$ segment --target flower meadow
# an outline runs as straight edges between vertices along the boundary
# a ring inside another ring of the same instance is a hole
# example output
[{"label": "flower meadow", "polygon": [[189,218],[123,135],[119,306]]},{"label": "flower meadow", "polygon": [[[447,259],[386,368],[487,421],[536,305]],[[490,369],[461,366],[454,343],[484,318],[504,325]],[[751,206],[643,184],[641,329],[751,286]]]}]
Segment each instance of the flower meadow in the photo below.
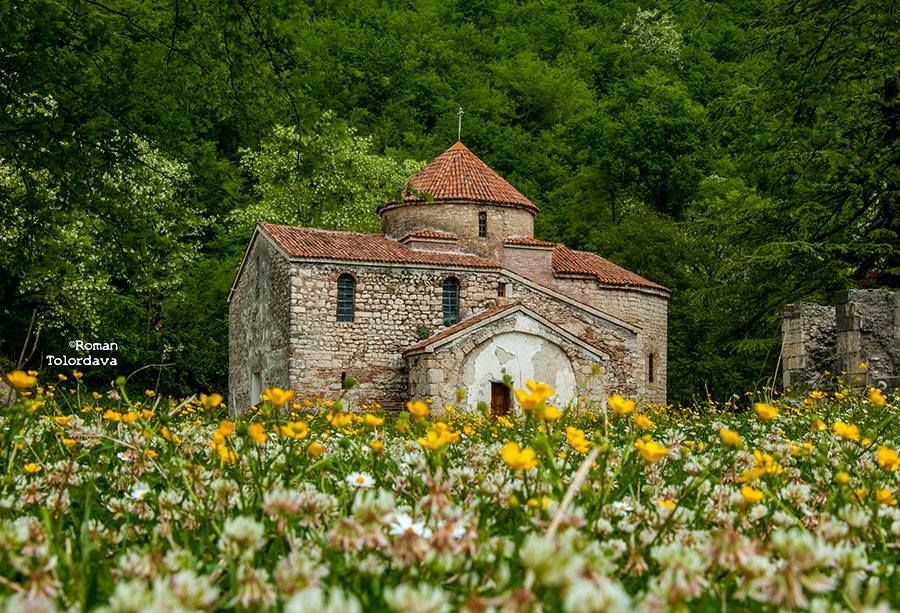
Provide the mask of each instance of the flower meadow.
[{"label": "flower meadow", "polygon": [[262,404],[232,419],[217,393],[178,400],[128,388],[123,378],[103,393],[86,388],[77,372],[44,380],[36,374],[16,371],[6,377],[16,390],[14,404],[0,409],[0,605],[10,611],[93,610],[117,611],[260,610],[315,611],[603,611],[812,609],[818,611],[886,611],[900,607],[900,423],[896,401],[879,389],[814,391],[806,395],[751,395],[740,402],[684,407],[649,406],[616,395],[601,404],[553,405],[554,390],[533,380],[515,390],[516,408],[509,416],[492,416],[484,405],[436,407],[414,400],[398,413],[352,403],[344,396],[330,401],[295,398],[291,390],[268,389]]}]

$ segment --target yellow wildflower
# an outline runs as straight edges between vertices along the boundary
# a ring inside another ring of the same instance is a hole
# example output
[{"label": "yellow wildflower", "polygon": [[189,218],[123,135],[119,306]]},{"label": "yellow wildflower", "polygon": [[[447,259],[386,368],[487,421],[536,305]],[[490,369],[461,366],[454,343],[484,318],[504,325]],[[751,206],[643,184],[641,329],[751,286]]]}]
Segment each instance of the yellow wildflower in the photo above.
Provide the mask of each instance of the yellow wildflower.
[{"label": "yellow wildflower", "polygon": [[814,418],[811,424],[811,431],[820,431],[826,429],[827,426],[823,420],[819,418]]},{"label": "yellow wildflower", "polygon": [[226,420],[220,422],[217,430],[222,436],[226,438],[230,436],[234,433],[235,427],[234,422]]},{"label": "yellow wildflower", "polygon": [[307,448],[307,454],[312,457],[317,457],[321,455],[326,451],[325,447],[321,444],[314,441],[309,444]]},{"label": "yellow wildflower", "polygon": [[876,498],[879,503],[886,505],[893,506],[897,505],[897,500],[893,493],[890,489],[885,488],[881,488],[876,491]]},{"label": "yellow wildflower", "polygon": [[293,438],[298,439],[305,438],[308,434],[309,430],[308,423],[301,421],[297,422],[291,422],[288,426],[292,434]]},{"label": "yellow wildflower", "polygon": [[851,476],[845,471],[840,471],[835,474],[835,481],[840,485],[846,485],[851,481]]},{"label": "yellow wildflower", "polygon": [[590,447],[590,445],[587,439],[584,431],[570,426],[566,428],[566,435],[567,441],[572,448],[581,453],[586,453]]},{"label": "yellow wildflower", "polygon": [[634,410],[636,405],[635,401],[625,398],[618,394],[616,394],[608,398],[608,406],[612,411],[621,416],[627,415]]},{"label": "yellow wildflower", "polygon": [[263,444],[266,441],[267,437],[264,426],[261,423],[255,422],[248,425],[248,434],[255,443],[259,445]]},{"label": "yellow wildflower", "polygon": [[504,416],[500,415],[496,419],[499,424],[508,429],[512,429],[514,426],[513,422]]},{"label": "yellow wildflower", "polygon": [[880,408],[886,405],[887,401],[881,389],[877,388],[870,388],[867,395],[870,402],[875,406]]},{"label": "yellow wildflower", "polygon": [[421,421],[426,416],[430,413],[430,409],[426,403],[420,400],[407,402],[407,411],[415,417],[417,421]]},{"label": "yellow wildflower", "polygon": [[505,444],[501,451],[501,457],[511,470],[530,470],[537,466],[537,458],[534,450],[528,447],[521,448],[517,443],[510,441]]},{"label": "yellow wildflower", "polygon": [[74,447],[77,444],[75,440],[70,438],[65,438],[63,439],[62,440],[62,444],[67,447],[70,448]]},{"label": "yellow wildflower", "polygon": [[722,442],[726,445],[737,447],[742,444],[742,437],[735,431],[731,430],[727,428],[721,428],[719,431],[719,435]]},{"label": "yellow wildflower", "polygon": [[177,436],[172,434],[170,430],[165,426],[160,429],[161,436],[166,440],[170,442],[176,443],[180,443],[180,438]]},{"label": "yellow wildflower", "polygon": [[384,422],[384,418],[371,414],[366,414],[364,419],[366,424],[371,427],[376,427],[381,426]]},{"label": "yellow wildflower", "polygon": [[811,442],[806,441],[801,444],[792,443],[790,449],[790,454],[794,457],[807,456],[811,454],[814,448]]},{"label": "yellow wildflower", "polygon": [[779,463],[769,454],[758,450],[754,450],[754,467],[743,472],[738,478],[738,482],[744,483],[754,481],[765,475],[777,475],[784,472],[783,466]]},{"label": "yellow wildflower", "polygon": [[216,409],[222,404],[223,400],[222,394],[214,393],[208,395],[201,393],[200,396],[200,401],[204,408],[208,410]]},{"label": "yellow wildflower", "polygon": [[836,435],[846,440],[859,441],[860,435],[858,426],[838,421],[833,424],[832,428]]},{"label": "yellow wildflower", "polygon": [[334,428],[340,428],[348,425],[353,422],[353,415],[345,412],[338,413],[331,413],[327,414],[326,419]]},{"label": "yellow wildflower", "polygon": [[35,474],[41,471],[42,467],[38,464],[34,463],[26,463],[24,467],[25,472],[29,474]]},{"label": "yellow wildflower", "polygon": [[897,451],[886,446],[881,446],[877,453],[878,462],[882,469],[891,472],[897,471],[900,467],[900,456]]},{"label": "yellow wildflower", "polygon": [[52,418],[55,423],[61,426],[67,426],[71,419],[71,416],[54,416]]},{"label": "yellow wildflower", "polygon": [[656,501],[660,508],[671,510],[675,509],[676,505],[676,501],[669,499],[660,499]]},{"label": "yellow wildflower", "polygon": [[643,414],[636,414],[633,419],[635,427],[642,429],[650,429],[654,428],[654,424],[650,418]]},{"label": "yellow wildflower", "polygon": [[294,397],[294,393],[292,389],[287,389],[287,390],[277,387],[264,389],[264,393],[273,406],[280,407],[291,401]]},{"label": "yellow wildflower", "polygon": [[372,452],[378,453],[382,452],[383,448],[384,448],[384,444],[382,440],[377,439],[370,442],[370,448],[374,451]]},{"label": "yellow wildflower", "polygon": [[153,390],[147,389],[146,391],[145,389],[145,394],[148,398],[152,398],[156,396],[156,392]]},{"label": "yellow wildflower", "polygon": [[547,405],[544,409],[539,416],[542,419],[548,421],[556,421],[562,417],[562,413],[559,408],[553,405]]},{"label": "yellow wildflower", "polygon": [[133,411],[129,411],[121,416],[121,422],[128,424],[132,424],[136,422],[139,417],[139,415]]},{"label": "yellow wildflower", "polygon": [[83,377],[83,373],[79,371],[75,370],[73,370],[72,374],[75,379],[80,381]]},{"label": "yellow wildflower", "polygon": [[237,453],[230,449],[225,445],[223,444],[216,447],[216,450],[222,463],[227,464],[234,463],[237,459]]},{"label": "yellow wildflower", "polygon": [[752,504],[758,503],[762,500],[764,496],[764,492],[747,485],[743,485],[740,490],[742,496],[747,503]]},{"label": "yellow wildflower", "polygon": [[642,440],[644,439],[636,441],[635,446],[646,463],[653,464],[660,460],[668,454],[669,449],[666,447],[652,440]]},{"label": "yellow wildflower", "polygon": [[528,392],[518,389],[515,390],[515,398],[523,410],[528,412],[533,410],[542,404],[549,398],[555,395],[556,391],[548,385],[543,383],[539,383],[532,380],[527,380],[526,385]]},{"label": "yellow wildflower", "polygon": [[37,380],[35,376],[30,375],[23,371],[19,370],[15,370],[7,374],[6,378],[10,384],[19,391],[24,391],[33,387],[37,384]]},{"label": "yellow wildflower", "polygon": [[113,410],[109,409],[105,411],[102,417],[107,421],[118,422],[122,420],[122,414]]},{"label": "yellow wildflower", "polygon": [[765,420],[772,420],[778,417],[779,411],[774,407],[765,403],[754,403],[754,410],[759,418]]},{"label": "yellow wildflower", "polygon": [[460,438],[460,434],[452,430],[446,423],[438,422],[429,428],[425,437],[419,437],[418,442],[427,448],[433,451],[441,447],[457,442]]}]

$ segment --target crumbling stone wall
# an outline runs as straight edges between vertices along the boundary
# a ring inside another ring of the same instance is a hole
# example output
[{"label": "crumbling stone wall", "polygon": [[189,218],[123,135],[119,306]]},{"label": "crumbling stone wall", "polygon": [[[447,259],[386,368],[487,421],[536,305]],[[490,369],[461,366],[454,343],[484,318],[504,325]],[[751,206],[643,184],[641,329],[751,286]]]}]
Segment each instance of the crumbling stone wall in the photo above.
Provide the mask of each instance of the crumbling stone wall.
[{"label": "crumbling stone wall", "polygon": [[787,304],[782,311],[782,323],[783,345],[782,353],[783,373],[783,383],[785,387],[794,386],[800,384],[813,385],[820,380],[826,371],[834,372],[837,364],[835,329],[835,308],[811,303]]},{"label": "crumbling stone wall", "polygon": [[782,312],[783,353],[783,382],[785,386],[816,383],[824,372],[844,373],[848,382],[853,385],[872,385],[882,382],[891,387],[900,384],[900,291],[879,290],[850,290],[839,292],[835,298],[836,307],[805,303],[787,305]]},{"label": "crumbling stone wall", "polygon": [[836,340],[841,370],[847,372],[853,382],[860,383],[859,378],[864,378],[867,385],[883,381],[891,387],[900,383],[900,292],[884,290],[852,290],[839,292],[836,298]]}]

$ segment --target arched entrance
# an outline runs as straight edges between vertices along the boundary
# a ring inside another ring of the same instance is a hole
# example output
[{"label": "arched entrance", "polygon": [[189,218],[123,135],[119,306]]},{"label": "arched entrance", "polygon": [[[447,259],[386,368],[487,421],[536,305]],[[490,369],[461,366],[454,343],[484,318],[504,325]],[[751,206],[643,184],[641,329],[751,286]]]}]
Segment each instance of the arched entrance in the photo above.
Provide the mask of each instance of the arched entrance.
[{"label": "arched entrance", "polygon": [[515,387],[524,388],[525,382],[530,379],[549,384],[557,391],[557,396],[550,400],[560,404],[569,403],[576,395],[576,380],[571,361],[564,351],[555,343],[539,335],[518,331],[500,333],[475,347],[465,358],[461,371],[461,381],[465,381],[469,400],[475,402],[484,401],[490,403],[496,412],[503,413],[499,408],[510,399],[502,397],[503,391],[497,384],[503,381],[504,375],[510,375]]}]

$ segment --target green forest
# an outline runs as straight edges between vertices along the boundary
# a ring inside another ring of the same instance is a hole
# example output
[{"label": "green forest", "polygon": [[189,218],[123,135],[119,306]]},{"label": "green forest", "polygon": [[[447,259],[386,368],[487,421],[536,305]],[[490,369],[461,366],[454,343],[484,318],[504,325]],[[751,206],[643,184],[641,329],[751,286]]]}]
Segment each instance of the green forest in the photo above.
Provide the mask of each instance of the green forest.
[{"label": "green forest", "polygon": [[457,108],[463,107],[462,142],[539,206],[536,236],[594,252],[671,288],[669,400],[719,399],[763,385],[773,376],[780,351],[780,309],[800,300],[829,301],[838,288],[900,285],[898,114],[900,6],[889,0],[700,0],[584,2],[561,0],[310,1],[266,0],[1,0],[0,25],[0,370],[41,367],[47,355],[65,355],[72,339],[118,343],[118,367],[84,369],[97,384],[149,365],[135,377],[167,393],[227,389],[227,294],[256,220],[341,229],[377,229],[376,206],[398,195],[405,178],[457,140]]}]

